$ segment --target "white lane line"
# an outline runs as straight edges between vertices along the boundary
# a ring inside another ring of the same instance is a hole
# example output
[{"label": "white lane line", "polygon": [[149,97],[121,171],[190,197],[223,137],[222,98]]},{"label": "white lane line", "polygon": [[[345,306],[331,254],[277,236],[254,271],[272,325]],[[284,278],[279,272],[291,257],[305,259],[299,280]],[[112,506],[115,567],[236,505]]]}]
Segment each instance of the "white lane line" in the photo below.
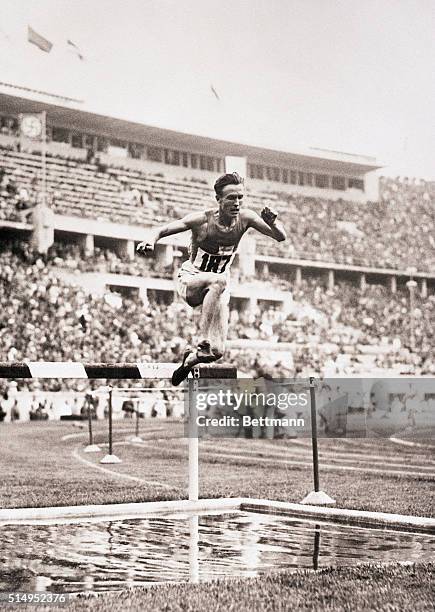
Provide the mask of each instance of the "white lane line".
[{"label": "white lane line", "polygon": [[[335,447],[327,447],[318,451],[325,456],[337,457],[341,457],[349,459],[358,458],[363,458],[378,459],[382,461],[391,461],[413,459],[417,456],[421,457],[422,453],[406,453],[403,457],[398,457],[397,449],[390,447],[386,453],[382,455],[372,455],[373,448],[365,447],[367,452],[364,454],[364,448],[359,448],[358,451]],[[289,452],[293,454],[298,454],[302,456],[307,455],[311,455],[311,443],[303,448],[293,448],[293,439],[291,444],[287,446],[274,445],[273,452]],[[258,439],[252,448],[261,452],[261,448],[267,452],[271,450],[273,444],[269,443],[260,445]],[[219,446],[232,449],[232,445],[227,443],[223,438]],[[429,449],[435,449],[435,446],[428,446],[422,445],[422,447]],[[432,463],[435,465],[434,461],[424,459],[425,464]]]},{"label": "white lane line", "polygon": [[393,436],[388,439],[393,443],[408,447],[412,447],[421,448],[429,450],[435,451],[435,445],[418,443],[416,442],[405,440]]},{"label": "white lane line", "polygon": [[81,432],[79,433],[68,434],[63,436],[62,435],[61,441],[65,441],[82,437],[88,435],[88,432]]},{"label": "white lane line", "polygon": [[[72,452],[73,457],[84,464],[95,469],[107,474],[111,476],[125,479],[143,484],[151,485],[156,486],[170,490],[179,490],[181,488],[170,485],[156,481],[150,481],[134,476],[117,472],[96,464],[86,459],[79,454],[81,447],[77,446]],[[116,443],[119,445],[125,443]]]},{"label": "white lane line", "polygon": [[[373,466],[374,460],[376,460],[386,467],[409,468],[420,469],[424,471],[433,471],[435,474],[435,462],[428,461],[429,465],[423,465],[415,463],[404,463],[390,460],[381,456],[373,456],[355,455],[351,457],[337,454],[319,451],[319,459],[328,461],[337,462],[345,464],[363,464],[368,463]],[[271,451],[271,446],[268,451],[249,449],[243,449],[244,454],[267,458],[274,458],[291,459],[309,459],[312,453],[295,453],[290,449],[275,451]],[[233,453],[233,449],[227,446],[218,450],[223,454]],[[211,446],[207,445],[204,450],[207,451]]]},{"label": "white lane line", "polygon": [[[418,472],[402,471],[383,469],[348,466],[344,466],[322,463],[321,466],[321,470],[336,471],[347,471],[360,472],[370,474],[388,475],[395,476],[419,478],[430,481],[435,480],[435,473],[431,474]],[[291,460],[269,459],[262,457],[248,457],[241,455],[232,455],[228,454],[224,455],[210,452],[206,456],[213,457],[230,458],[247,462],[251,464],[256,463],[260,460],[264,463],[278,464],[291,466],[312,467],[312,462],[307,462]]]},{"label": "white lane line", "polygon": [[[218,453],[210,451],[204,451],[200,454],[206,458],[234,459],[249,464],[258,464],[259,461],[265,464],[282,465],[312,468],[312,461],[287,460],[276,458],[270,458],[258,456],[250,457],[246,455],[226,453]],[[435,474],[411,471],[387,470],[389,469],[349,466],[343,466],[332,464],[322,463],[321,469],[329,471],[345,471],[360,472],[368,474],[386,475],[404,477],[419,478],[430,481],[435,480]],[[137,443],[137,446],[150,446],[143,443]],[[166,449],[159,449],[159,452],[164,453]],[[174,452],[172,448],[169,452]]]},{"label": "white lane line", "polygon": [[[348,464],[361,464],[354,467],[364,468],[364,464],[369,464],[369,470],[373,464],[373,459],[377,459],[382,463],[379,469],[390,468],[392,472],[397,472],[392,468],[402,468],[418,470],[435,477],[435,465],[431,461],[429,465],[422,465],[414,463],[401,463],[389,460],[380,456],[370,456],[358,455],[359,458],[337,456],[328,453],[320,452],[319,457],[321,461],[331,461],[331,466],[335,466],[337,461],[338,467],[346,468]],[[293,454],[292,450],[286,449],[271,452],[271,445],[267,450],[243,449],[244,456],[251,457],[257,457],[262,460],[282,459],[282,460],[298,462],[299,459],[304,460],[311,461],[311,453],[305,453],[301,456],[299,453]],[[217,455],[228,456],[234,456],[234,450],[227,446],[218,450],[207,444],[202,450],[203,453],[213,453]],[[144,440],[133,444],[139,446],[151,446]],[[340,463],[345,464],[340,467]],[[178,446],[181,446],[180,441]]]}]

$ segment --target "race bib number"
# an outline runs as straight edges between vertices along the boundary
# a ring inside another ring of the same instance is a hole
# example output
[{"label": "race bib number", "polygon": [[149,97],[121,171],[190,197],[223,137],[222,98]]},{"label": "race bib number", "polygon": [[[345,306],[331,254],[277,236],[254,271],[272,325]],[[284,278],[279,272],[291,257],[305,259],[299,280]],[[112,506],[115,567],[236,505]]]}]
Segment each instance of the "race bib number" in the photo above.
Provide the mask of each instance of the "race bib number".
[{"label": "race bib number", "polygon": [[200,270],[204,272],[224,273],[230,264],[234,256],[234,252],[228,252],[228,249],[222,248],[220,254],[211,254],[206,252],[199,248],[195,260],[194,265]]}]

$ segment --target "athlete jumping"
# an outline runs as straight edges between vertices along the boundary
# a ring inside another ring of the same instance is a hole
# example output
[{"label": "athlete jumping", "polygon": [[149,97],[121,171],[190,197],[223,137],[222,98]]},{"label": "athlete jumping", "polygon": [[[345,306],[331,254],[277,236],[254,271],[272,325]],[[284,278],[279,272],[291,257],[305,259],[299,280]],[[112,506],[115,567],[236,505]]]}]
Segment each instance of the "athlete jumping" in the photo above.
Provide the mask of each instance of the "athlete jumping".
[{"label": "athlete jumping", "polygon": [[150,242],[141,242],[137,247],[137,251],[142,254],[153,252],[157,242],[162,238],[189,230],[191,231],[190,258],[182,264],[178,273],[177,292],[192,308],[202,305],[200,328],[200,342],[196,348],[186,347],[181,365],[173,372],[172,385],[178,385],[185,379],[192,368],[198,364],[214,362],[223,356],[228,327],[229,311],[229,269],[234,259],[239,242],[246,231],[251,228],[280,242],[286,240],[286,233],[283,226],[277,219],[277,213],[268,207],[263,208],[260,216],[253,210],[242,208],[244,193],[244,181],[237,173],[229,173],[218,178],[214,186],[218,208],[211,208],[204,211],[189,214],[158,229]]}]

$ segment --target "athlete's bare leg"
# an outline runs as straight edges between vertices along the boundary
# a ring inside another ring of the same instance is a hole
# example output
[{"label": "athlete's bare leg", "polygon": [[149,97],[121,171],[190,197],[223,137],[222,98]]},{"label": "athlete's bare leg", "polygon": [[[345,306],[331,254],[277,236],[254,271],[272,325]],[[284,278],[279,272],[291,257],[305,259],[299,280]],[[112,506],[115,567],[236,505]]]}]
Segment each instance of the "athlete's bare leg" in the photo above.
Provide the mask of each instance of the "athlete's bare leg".
[{"label": "athlete's bare leg", "polygon": [[217,356],[221,357],[224,351],[228,328],[229,311],[228,298],[228,291],[225,279],[219,280],[213,283],[209,286],[203,302],[200,327],[201,330],[202,340],[209,341],[211,349]]},{"label": "athlete's bare leg", "polygon": [[200,325],[200,334],[201,340],[198,346],[198,350],[189,350],[185,353],[182,364],[175,372],[172,380],[174,384],[178,384],[186,377],[189,370],[199,363],[207,363],[221,358],[223,354],[228,327],[229,314],[227,280],[223,275],[212,273],[200,273],[189,279],[186,298],[187,302],[192,306],[199,306],[202,302],[202,309]]}]

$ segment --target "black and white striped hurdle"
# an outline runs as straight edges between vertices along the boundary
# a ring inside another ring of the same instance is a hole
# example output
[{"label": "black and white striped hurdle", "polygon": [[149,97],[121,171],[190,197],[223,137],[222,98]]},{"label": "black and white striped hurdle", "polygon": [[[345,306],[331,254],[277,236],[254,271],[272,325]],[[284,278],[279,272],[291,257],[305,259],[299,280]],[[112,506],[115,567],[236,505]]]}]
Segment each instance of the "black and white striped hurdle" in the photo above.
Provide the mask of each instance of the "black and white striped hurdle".
[{"label": "black and white striped hurdle", "polygon": [[[85,378],[92,379],[170,379],[178,365],[173,363],[147,363],[143,362],[133,363],[89,363],[67,362],[37,362],[28,361],[24,362],[0,362],[0,378],[18,379],[33,378],[62,378],[67,379],[74,378],[81,379]],[[195,368],[195,375],[201,378],[220,379],[237,378],[237,368],[223,365],[199,366]]]}]

